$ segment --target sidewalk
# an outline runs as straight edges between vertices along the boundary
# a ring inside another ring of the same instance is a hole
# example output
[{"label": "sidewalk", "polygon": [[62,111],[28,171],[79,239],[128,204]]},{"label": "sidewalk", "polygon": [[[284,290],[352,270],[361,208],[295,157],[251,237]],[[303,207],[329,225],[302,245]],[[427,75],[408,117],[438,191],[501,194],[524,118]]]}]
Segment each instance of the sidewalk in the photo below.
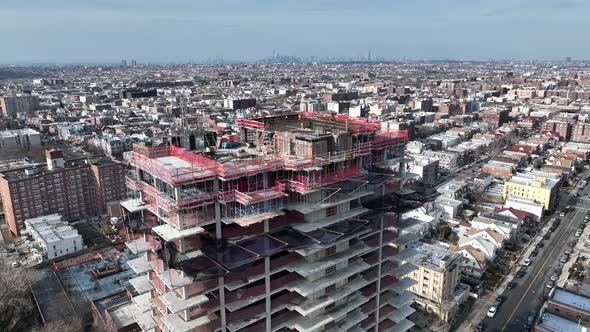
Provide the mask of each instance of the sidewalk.
[{"label": "sidewalk", "polygon": [[590,236],[590,227],[586,227],[579,238],[577,238],[577,242],[573,249],[569,259],[563,266],[560,275],[556,284],[559,287],[563,288],[568,281],[569,277],[569,270],[576,261],[578,257],[582,256],[589,257],[590,255],[590,248],[585,247],[586,241]]}]

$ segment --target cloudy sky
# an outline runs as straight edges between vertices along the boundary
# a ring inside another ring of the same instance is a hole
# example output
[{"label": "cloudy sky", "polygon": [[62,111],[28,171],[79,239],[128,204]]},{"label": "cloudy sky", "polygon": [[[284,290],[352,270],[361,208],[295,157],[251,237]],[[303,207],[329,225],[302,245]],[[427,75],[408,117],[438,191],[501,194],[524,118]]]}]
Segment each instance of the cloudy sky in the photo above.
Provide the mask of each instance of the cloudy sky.
[{"label": "cloudy sky", "polygon": [[123,58],[146,62],[198,61],[218,56],[228,59],[252,60],[270,56],[275,49],[284,55],[332,57],[352,57],[364,55],[370,50],[373,55],[389,58],[432,59],[444,58],[486,60],[491,59],[562,59],[569,56],[575,59],[590,59],[590,0],[356,0],[46,0],[2,0],[0,6],[0,29],[1,33],[0,63],[47,63],[119,62]]}]

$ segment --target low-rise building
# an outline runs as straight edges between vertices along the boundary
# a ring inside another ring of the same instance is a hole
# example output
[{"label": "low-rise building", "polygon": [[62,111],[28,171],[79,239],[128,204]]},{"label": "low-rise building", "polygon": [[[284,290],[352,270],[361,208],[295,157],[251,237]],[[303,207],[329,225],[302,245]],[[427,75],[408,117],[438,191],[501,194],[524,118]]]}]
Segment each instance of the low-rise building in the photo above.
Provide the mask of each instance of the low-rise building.
[{"label": "low-rise building", "polygon": [[549,298],[545,303],[542,316],[539,322],[535,327],[535,331],[547,332],[560,331],[585,331],[590,329],[590,298],[586,296],[564,289],[558,288],[549,293]]},{"label": "low-rise building", "polygon": [[60,214],[49,215],[25,220],[27,232],[33,237],[38,246],[37,250],[41,249],[39,253],[45,259],[52,259],[70,254],[80,250],[83,248],[82,236],[71,226],[64,220]]},{"label": "low-rise building", "polygon": [[513,208],[518,210],[523,211],[534,217],[537,221],[541,219],[543,215],[544,209],[544,205],[540,203],[536,203],[535,201],[528,199],[517,197],[512,196],[507,199],[504,204],[505,207]]},{"label": "low-rise building", "polygon": [[510,197],[519,197],[533,200],[544,205],[547,210],[552,209],[556,203],[560,184],[560,180],[556,175],[547,173],[538,173],[533,172],[529,173],[518,173],[512,176],[509,180],[505,182],[503,195],[504,199],[508,199]]},{"label": "low-rise building", "polygon": [[460,157],[459,153],[450,151],[442,151],[424,150],[421,155],[427,158],[432,159],[437,159],[439,162],[439,167],[443,169],[451,170],[455,170],[461,166],[459,161]]},{"label": "low-rise building", "polygon": [[431,185],[437,182],[439,165],[439,160],[426,158],[418,156],[409,164],[409,171],[412,173],[417,174],[425,185]]}]

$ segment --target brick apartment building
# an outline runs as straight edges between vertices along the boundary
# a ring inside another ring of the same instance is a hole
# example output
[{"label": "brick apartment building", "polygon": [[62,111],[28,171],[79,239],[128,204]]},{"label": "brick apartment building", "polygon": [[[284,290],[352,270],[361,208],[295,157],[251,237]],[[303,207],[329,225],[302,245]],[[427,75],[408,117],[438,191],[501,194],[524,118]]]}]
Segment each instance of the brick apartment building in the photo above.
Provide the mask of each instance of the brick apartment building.
[{"label": "brick apartment building", "polygon": [[571,141],[576,142],[590,143],[590,124],[588,123],[577,123],[572,126],[572,132]]},{"label": "brick apartment building", "polygon": [[120,163],[109,160],[101,160],[91,163],[86,159],[64,160],[62,150],[47,150],[46,155],[47,164],[30,168],[10,170],[0,173],[0,189],[5,217],[11,231],[15,235],[20,235],[20,230],[24,229],[24,220],[54,213],[60,213],[68,220],[75,220],[100,214],[106,212],[106,204],[111,201],[122,200],[126,195],[126,191],[124,179],[124,166]]},{"label": "brick apartment building", "polygon": [[549,132],[554,134],[558,134],[560,138],[560,141],[569,141],[571,135],[571,131],[572,127],[570,123],[562,121],[548,120],[542,124],[541,128],[541,132]]}]

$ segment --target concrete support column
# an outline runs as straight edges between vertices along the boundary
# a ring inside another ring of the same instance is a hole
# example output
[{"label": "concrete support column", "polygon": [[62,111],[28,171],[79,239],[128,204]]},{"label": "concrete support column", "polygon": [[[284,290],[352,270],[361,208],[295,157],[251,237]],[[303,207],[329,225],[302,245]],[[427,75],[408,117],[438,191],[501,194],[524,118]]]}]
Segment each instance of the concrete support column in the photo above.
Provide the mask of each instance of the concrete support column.
[{"label": "concrete support column", "polygon": [[[265,288],[266,296],[265,300],[266,316],[266,331],[269,332],[272,330],[271,325],[271,313],[272,309],[271,304],[271,299],[270,292],[271,294],[270,279],[270,257],[264,257],[265,271]],[[269,233],[269,221],[268,219],[264,221],[264,233]]]}]

